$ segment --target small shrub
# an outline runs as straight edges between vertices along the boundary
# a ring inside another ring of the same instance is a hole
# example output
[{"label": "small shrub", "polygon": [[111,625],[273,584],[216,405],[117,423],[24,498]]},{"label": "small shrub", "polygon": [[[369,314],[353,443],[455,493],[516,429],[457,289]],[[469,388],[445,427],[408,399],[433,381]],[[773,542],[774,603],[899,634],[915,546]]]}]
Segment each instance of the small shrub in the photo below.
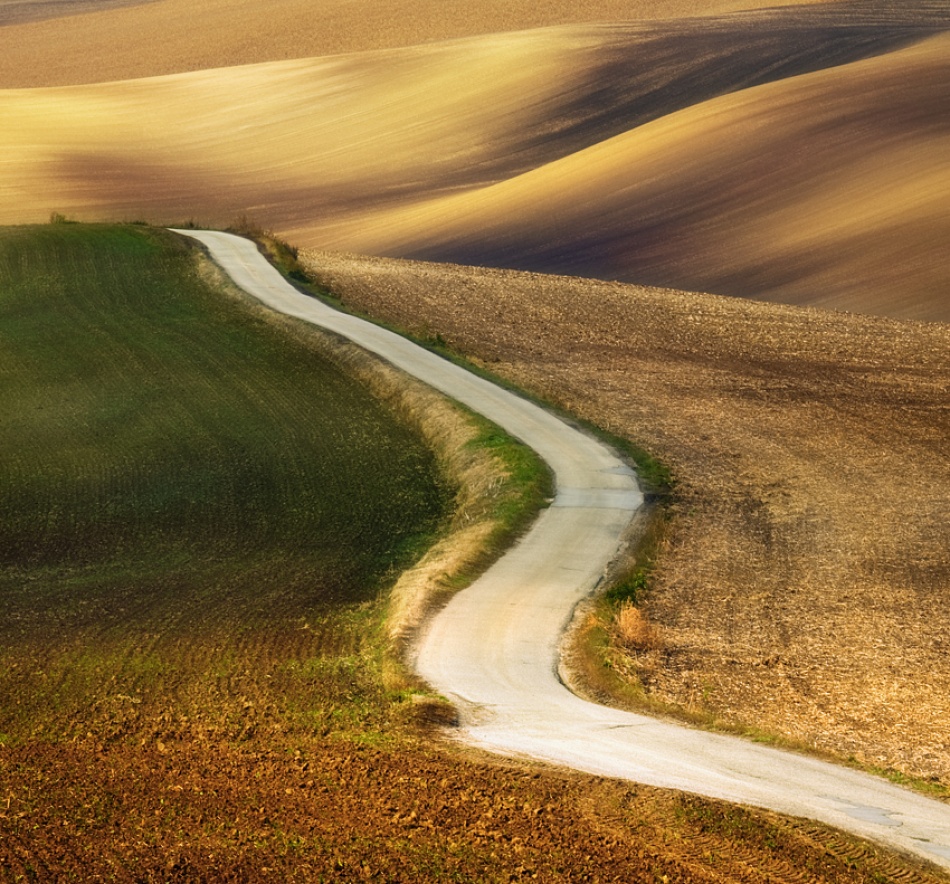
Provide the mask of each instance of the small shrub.
[{"label": "small shrub", "polygon": [[654,651],[660,649],[661,643],[659,630],[653,625],[642,611],[630,602],[623,602],[618,610],[615,619],[615,628],[619,642],[626,648],[633,651]]},{"label": "small shrub", "polygon": [[651,567],[649,561],[645,566],[640,567],[619,581],[608,590],[604,596],[611,605],[624,604],[635,606],[641,603],[644,594],[647,590]]}]

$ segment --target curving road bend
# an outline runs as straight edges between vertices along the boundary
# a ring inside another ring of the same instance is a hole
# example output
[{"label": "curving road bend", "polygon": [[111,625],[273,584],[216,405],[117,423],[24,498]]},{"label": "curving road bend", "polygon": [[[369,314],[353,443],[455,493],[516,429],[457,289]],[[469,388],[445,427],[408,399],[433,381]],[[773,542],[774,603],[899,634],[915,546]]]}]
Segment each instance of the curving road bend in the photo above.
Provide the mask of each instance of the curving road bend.
[{"label": "curving road bend", "polygon": [[537,451],[555,473],[558,495],[524,538],[475,583],[460,593],[431,621],[417,645],[415,666],[420,675],[461,709],[460,739],[494,752],[535,758],[595,774],[671,788],[822,821],[950,869],[950,806],[919,796],[880,779],[818,760],[590,703],[571,694],[558,679],[559,641],[577,603],[592,592],[642,500],[635,476],[609,449],[544,410],[375,325],[337,311],[295,290],[272,268],[250,241],[218,231],[176,231],[200,241],[237,285],[272,308],[343,335],[482,414]]}]

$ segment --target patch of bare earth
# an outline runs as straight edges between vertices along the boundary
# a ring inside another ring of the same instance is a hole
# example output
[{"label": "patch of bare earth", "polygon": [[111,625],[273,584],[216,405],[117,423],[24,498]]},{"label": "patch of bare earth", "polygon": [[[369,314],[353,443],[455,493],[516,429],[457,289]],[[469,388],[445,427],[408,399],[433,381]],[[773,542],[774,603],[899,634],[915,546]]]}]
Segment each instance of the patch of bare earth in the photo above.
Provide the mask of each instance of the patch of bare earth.
[{"label": "patch of bare earth", "polygon": [[315,253],[308,256],[311,268],[347,305],[418,333],[436,334],[483,366],[572,412],[644,445],[667,462],[677,481],[673,523],[650,588],[647,612],[662,636],[662,650],[630,655],[628,666],[654,699],[758,728],[845,757],[950,784],[950,457],[950,326],[889,320],[577,279]]},{"label": "patch of bare earth", "polygon": [[0,750],[0,880],[164,881],[512,881],[839,882],[843,884],[889,880],[936,883],[946,878],[815,825],[644,787],[456,757],[423,748],[399,752],[335,743],[277,738],[276,744],[204,742],[172,724],[162,740],[144,745],[97,745],[95,741]]}]

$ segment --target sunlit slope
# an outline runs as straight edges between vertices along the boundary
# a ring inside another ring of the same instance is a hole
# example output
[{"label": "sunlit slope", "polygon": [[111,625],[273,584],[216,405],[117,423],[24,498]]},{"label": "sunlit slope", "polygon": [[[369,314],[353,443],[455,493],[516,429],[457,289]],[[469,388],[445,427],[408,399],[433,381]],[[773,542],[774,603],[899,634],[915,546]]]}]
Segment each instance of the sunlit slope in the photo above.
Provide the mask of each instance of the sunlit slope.
[{"label": "sunlit slope", "polygon": [[[407,46],[432,41],[571,23],[653,19],[709,15],[761,6],[760,0],[584,0],[480,0],[470,3],[435,0],[283,0],[155,0],[138,4],[127,0],[0,0],[0,41],[0,87],[58,85],[115,80],[243,64]],[[818,5],[824,0],[798,0],[787,5]],[[58,17],[74,11],[88,14]]]},{"label": "sunlit slope", "polygon": [[912,39],[904,30],[855,29],[844,34],[819,26],[797,25],[797,40],[762,23],[725,19],[698,29],[675,25],[575,27],[495,35],[402,50],[225,69],[139,81],[70,88],[0,91],[0,113],[11,124],[0,131],[4,161],[0,209],[4,221],[43,220],[50,211],[143,213],[178,220],[193,214],[221,223],[244,211],[282,228],[305,228],[313,242],[319,229],[405,201],[497,183],[566,156],[693,103],[753,84],[881,52]]},{"label": "sunlit slope", "polygon": [[362,220],[340,244],[357,251],[590,276],[920,318],[950,320],[950,57],[950,38],[944,36],[884,57],[755,88],[686,109],[517,178],[485,189]]},{"label": "sunlit slope", "polygon": [[391,202],[496,182],[536,166],[539,151],[552,160],[572,149],[551,153],[550,140],[537,137],[604,43],[597,36],[557,31],[498,36],[410,50],[285,62],[91,86],[0,92],[0,117],[12,124],[0,130],[0,216],[4,221],[44,220],[52,210],[104,217],[143,214],[161,220],[199,219],[225,224],[240,212],[282,229],[337,224],[338,218],[386,207]]},{"label": "sunlit slope", "polygon": [[795,11],[709,20],[696,24],[574,26],[486,36],[404,49],[213,70],[142,80],[71,87],[0,91],[0,224],[46,220],[53,211],[82,218],[226,224],[246,215],[303,245],[619,278],[678,287],[940,318],[949,313],[941,248],[947,234],[947,113],[950,54],[947,40],[914,23],[834,26],[835,17]]}]

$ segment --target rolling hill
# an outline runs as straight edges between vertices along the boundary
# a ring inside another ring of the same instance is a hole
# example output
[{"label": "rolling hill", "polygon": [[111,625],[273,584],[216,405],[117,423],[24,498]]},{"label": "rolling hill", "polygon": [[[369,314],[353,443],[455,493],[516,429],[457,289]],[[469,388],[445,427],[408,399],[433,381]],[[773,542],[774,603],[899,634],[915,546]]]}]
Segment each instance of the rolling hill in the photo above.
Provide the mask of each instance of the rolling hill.
[{"label": "rolling hill", "polygon": [[[88,219],[131,219],[223,225],[245,215],[305,246],[580,275],[930,320],[950,319],[948,272],[941,255],[950,227],[947,110],[950,14],[931,2],[894,8],[860,3],[793,7],[694,19],[563,26],[477,36],[394,49],[221,68],[121,82],[0,91],[0,113],[9,124],[0,135],[0,223],[39,221],[56,211]],[[156,14],[171,1],[110,12],[112,16]]]},{"label": "rolling hill", "polygon": [[950,231],[950,36],[941,36],[884,56],[749,89],[690,107],[505,182],[367,218],[341,244],[354,251],[602,278],[923,319],[950,319],[950,276],[943,256]]},{"label": "rolling hill", "polygon": [[[729,726],[751,723],[773,735],[947,786],[947,549],[948,325],[879,319],[553,275],[552,271],[948,321],[948,11],[943,0],[820,2],[760,10],[749,0],[514,0],[452,5],[441,0],[271,0],[0,0],[0,224],[45,221],[55,212],[85,219],[226,224],[242,218],[272,227],[298,245],[540,270],[540,274],[308,252],[309,267],[352,306],[450,345],[509,379],[649,448],[671,466],[679,485],[646,608],[662,639],[648,654],[614,640],[611,659],[659,703]],[[14,875],[207,879],[390,874],[420,880],[499,875],[737,882],[807,877],[812,881],[933,880],[927,872],[813,825],[633,786],[483,763],[425,745],[398,724],[398,746],[367,747],[364,724],[380,688],[352,653],[366,622],[347,619],[339,663],[286,668],[286,644],[306,648],[313,634],[287,626],[273,643],[273,666],[241,669],[250,641],[241,630],[200,648],[215,693],[192,692],[172,677],[180,654],[160,616],[149,634],[168,654],[113,654],[147,686],[164,681],[184,703],[164,704],[161,693],[116,692],[108,668],[72,645],[5,674],[9,712],[56,715],[70,740],[0,741],[0,865]],[[299,708],[276,708],[288,682],[311,694]],[[324,738],[337,727],[357,731],[359,745]],[[102,312],[119,340],[136,325]],[[283,724],[322,709],[314,730]],[[13,710],[21,683],[32,706]],[[53,225],[39,233],[58,237],[74,228]],[[69,689],[85,678],[96,698]],[[136,612],[110,612],[126,626]]]},{"label": "rolling hill", "polygon": [[[125,79],[261,62],[406,47],[428,42],[557,25],[612,21],[668,19],[724,13],[761,6],[757,0],[587,0],[582,5],[564,0],[480,0],[476,3],[447,3],[442,0],[391,0],[385,4],[367,0],[270,0],[265,4],[251,0],[127,0],[0,0],[0,55],[0,87],[58,85]],[[824,0],[797,0],[796,5],[820,3]]]}]

